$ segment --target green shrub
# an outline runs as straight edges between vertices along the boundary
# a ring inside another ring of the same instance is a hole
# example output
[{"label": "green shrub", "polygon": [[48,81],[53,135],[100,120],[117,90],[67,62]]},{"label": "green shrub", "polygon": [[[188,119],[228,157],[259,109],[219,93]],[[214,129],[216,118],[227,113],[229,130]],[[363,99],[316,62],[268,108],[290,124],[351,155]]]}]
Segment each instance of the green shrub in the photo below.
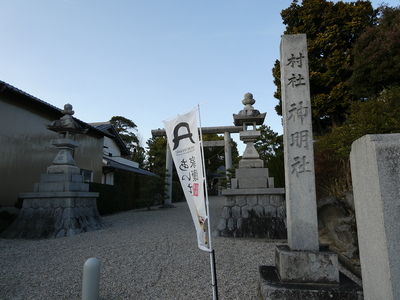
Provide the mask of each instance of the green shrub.
[{"label": "green shrub", "polygon": [[351,189],[352,184],[351,180],[350,165],[349,159],[352,143],[359,138],[367,134],[383,134],[396,133],[400,132],[400,87],[394,86],[382,92],[380,96],[366,101],[353,103],[350,107],[347,114],[347,119],[342,126],[333,128],[331,132],[324,135],[315,137],[315,164],[316,174],[317,196],[321,197],[329,195],[333,195],[339,198],[343,198],[344,193]]},{"label": "green shrub", "polygon": [[[155,205],[162,204],[165,198],[165,178],[160,176],[148,176],[122,171],[116,171],[114,174],[114,185],[101,184],[97,183],[90,183],[89,186],[91,192],[98,192],[99,196],[97,200],[97,204],[99,212],[102,215],[114,213],[129,210],[148,207]],[[179,182],[173,182],[172,197],[172,201],[175,202],[182,201],[183,197],[183,192]]]},{"label": "green shrub", "polygon": [[11,225],[13,222],[17,217],[17,215],[15,214],[13,214],[7,211],[1,211],[0,214],[0,233],[6,229],[7,229],[9,225]]},{"label": "green shrub", "polygon": [[14,207],[18,209],[21,209],[23,207],[23,203],[24,199],[19,197],[18,196],[17,202],[14,203]]},{"label": "green shrub", "polygon": [[182,189],[181,184],[180,182],[173,181],[172,186],[172,202],[178,202],[185,201],[184,193]]},{"label": "green shrub", "polygon": [[89,185],[89,190],[92,192],[98,192],[99,196],[97,199],[97,206],[98,210],[101,215],[114,213],[119,212],[125,210],[121,187],[119,186],[103,184],[95,183],[91,182]]},{"label": "green shrub", "polygon": [[265,167],[269,169],[269,176],[274,178],[274,184],[275,188],[284,188],[285,186],[285,178],[284,159],[284,155],[283,151],[276,151],[278,152],[274,155],[269,156],[265,163]]}]

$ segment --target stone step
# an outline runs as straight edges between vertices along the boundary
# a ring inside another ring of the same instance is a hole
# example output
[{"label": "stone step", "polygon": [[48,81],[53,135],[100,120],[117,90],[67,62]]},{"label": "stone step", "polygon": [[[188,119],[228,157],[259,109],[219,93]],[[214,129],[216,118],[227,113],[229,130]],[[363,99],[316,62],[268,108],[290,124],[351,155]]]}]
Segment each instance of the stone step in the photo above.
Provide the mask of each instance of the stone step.
[{"label": "stone step", "polygon": [[53,182],[78,182],[82,183],[83,181],[83,175],[71,174],[43,174],[42,173],[40,182],[42,183]]},{"label": "stone step", "polygon": [[87,183],[79,182],[42,182],[40,183],[35,183],[34,186],[33,191],[36,192],[65,192],[69,191],[82,192],[88,192],[89,190],[89,186]]}]

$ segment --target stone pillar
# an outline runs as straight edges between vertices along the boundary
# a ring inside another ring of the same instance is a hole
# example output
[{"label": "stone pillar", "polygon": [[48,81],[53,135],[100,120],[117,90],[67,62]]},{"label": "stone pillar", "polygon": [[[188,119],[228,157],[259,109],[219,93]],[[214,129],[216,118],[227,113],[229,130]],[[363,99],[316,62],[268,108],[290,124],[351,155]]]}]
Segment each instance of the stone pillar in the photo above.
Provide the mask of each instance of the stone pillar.
[{"label": "stone pillar", "polygon": [[173,161],[171,152],[167,142],[166,151],[166,177],[167,197],[164,201],[163,207],[173,207],[172,202],[172,185],[173,165]]},{"label": "stone pillar", "polygon": [[[284,151],[285,169],[285,182],[287,217],[288,241],[289,248],[284,251],[278,247],[276,259],[278,271],[283,281],[297,282],[292,276],[297,276],[300,282],[320,282],[315,280],[325,271],[314,268],[299,268],[296,275],[292,274],[286,278],[283,274],[288,274],[288,269],[292,268],[293,259],[303,260],[308,258],[308,261],[302,263],[313,265],[311,257],[293,251],[319,251],[318,223],[316,202],[312,126],[311,118],[312,114],[310,98],[308,60],[306,35],[302,34],[282,36],[281,49],[281,76],[285,153]],[[325,261],[320,266],[333,266],[330,274],[325,274],[328,283],[339,283],[339,278],[337,256],[331,255],[316,257]]]},{"label": "stone pillar", "polygon": [[229,132],[225,132],[224,135],[225,153],[225,164],[226,170],[227,170],[232,168],[232,149],[230,133]]},{"label": "stone pillar", "polygon": [[400,148],[400,134],[389,134],[385,135],[367,135],[355,141],[352,146],[350,159],[356,215],[361,266],[364,294],[366,300],[375,299],[386,299],[391,300],[400,299],[400,254],[399,250],[400,228]]},{"label": "stone pillar", "polygon": [[318,226],[315,187],[315,175],[313,156],[313,142],[311,116],[312,112],[310,100],[307,43],[305,34],[282,35],[281,48],[281,75],[282,105],[284,132],[286,201],[287,217],[288,245],[276,246],[275,267],[261,266],[260,271],[261,278],[260,285],[260,299],[362,299],[361,288],[354,283],[339,285],[340,282],[351,281],[342,277],[339,282],[339,269],[337,254],[319,248]]},{"label": "stone pillar", "polygon": [[319,247],[315,184],[312,126],[311,119],[312,113],[310,100],[308,63],[306,35],[283,35],[281,47],[281,63],[282,107],[284,129],[286,194],[287,212],[288,244],[292,250],[301,250],[318,251]]}]

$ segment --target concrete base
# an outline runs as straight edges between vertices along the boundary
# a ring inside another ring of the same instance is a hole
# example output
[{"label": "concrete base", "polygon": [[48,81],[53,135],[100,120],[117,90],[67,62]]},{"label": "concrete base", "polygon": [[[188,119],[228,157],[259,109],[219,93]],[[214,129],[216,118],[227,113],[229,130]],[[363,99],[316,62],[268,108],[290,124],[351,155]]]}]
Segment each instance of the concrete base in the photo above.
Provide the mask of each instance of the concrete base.
[{"label": "concrete base", "polygon": [[243,159],[239,161],[239,168],[263,168],[264,166],[264,162],[260,159]]},{"label": "concrete base", "polygon": [[269,188],[268,181],[269,177],[269,173],[267,168],[246,168],[240,169],[240,168],[235,170],[236,179],[237,179],[238,186],[232,186],[232,188],[246,189],[261,188]]},{"label": "concrete base", "polygon": [[363,300],[363,292],[361,287],[346,276],[340,272],[340,284],[336,285],[306,284],[294,284],[282,283],[274,266],[260,266],[259,270],[260,274],[260,279],[258,291],[259,299],[266,300],[298,300],[302,299],[307,300],[322,300],[326,299],[333,300]]},{"label": "concrete base", "polygon": [[324,248],[320,248],[320,251],[292,251],[288,245],[277,245],[275,253],[276,267],[281,281],[285,283],[299,283],[306,284],[304,283],[319,284],[339,284],[339,271],[338,258],[336,254]]}]

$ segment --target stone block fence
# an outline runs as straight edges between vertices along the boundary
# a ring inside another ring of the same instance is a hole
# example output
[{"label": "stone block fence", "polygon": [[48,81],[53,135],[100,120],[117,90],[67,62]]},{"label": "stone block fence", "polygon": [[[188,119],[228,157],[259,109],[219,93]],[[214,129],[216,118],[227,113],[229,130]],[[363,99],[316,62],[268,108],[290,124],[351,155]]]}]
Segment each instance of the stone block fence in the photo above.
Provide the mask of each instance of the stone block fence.
[{"label": "stone block fence", "polygon": [[[256,191],[232,189],[224,191],[225,197],[225,202],[221,214],[221,219],[216,229],[213,233],[214,236],[259,238],[280,239],[287,239],[286,220],[286,214],[285,199],[283,189],[262,189]],[[268,194],[264,192],[268,190]]]}]

